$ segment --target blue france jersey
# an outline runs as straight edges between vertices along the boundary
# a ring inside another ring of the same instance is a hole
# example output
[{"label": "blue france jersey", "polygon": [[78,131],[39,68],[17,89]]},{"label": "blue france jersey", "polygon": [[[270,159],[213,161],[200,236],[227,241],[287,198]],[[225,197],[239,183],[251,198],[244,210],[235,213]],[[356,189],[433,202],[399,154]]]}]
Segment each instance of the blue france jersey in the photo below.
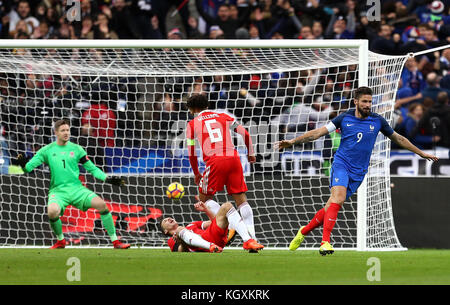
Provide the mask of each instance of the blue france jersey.
[{"label": "blue france jersey", "polygon": [[[366,174],[372,152],[377,136],[380,131],[387,137],[393,134],[394,131],[383,117],[375,113],[371,113],[367,118],[363,119],[355,117],[355,110],[353,109],[338,116],[331,121],[335,128],[341,130],[341,140],[340,145],[334,157],[334,162],[342,164],[352,173],[362,175]],[[333,126],[326,126],[330,132]]]}]

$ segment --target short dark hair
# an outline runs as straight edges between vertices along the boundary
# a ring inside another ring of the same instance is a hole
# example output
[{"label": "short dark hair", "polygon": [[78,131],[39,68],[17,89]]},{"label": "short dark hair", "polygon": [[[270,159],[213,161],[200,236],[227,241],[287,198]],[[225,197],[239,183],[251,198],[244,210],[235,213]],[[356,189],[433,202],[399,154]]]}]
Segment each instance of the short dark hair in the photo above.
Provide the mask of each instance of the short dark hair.
[{"label": "short dark hair", "polygon": [[68,125],[70,128],[70,124],[69,121],[65,119],[63,119],[56,121],[54,124],[54,130],[56,131],[63,125]]},{"label": "short dark hair", "polygon": [[187,100],[186,106],[191,109],[196,109],[203,110],[208,108],[209,107],[209,103],[208,99],[205,95],[199,94],[193,94],[195,95],[191,95]]},{"label": "short dark hair", "polygon": [[371,95],[371,97],[373,93],[371,88],[363,86],[356,89],[354,93],[354,97],[355,99],[359,99],[362,95]]},{"label": "short dark hair", "polygon": [[446,105],[449,99],[448,93],[445,91],[440,91],[437,96],[436,103],[439,105]]}]

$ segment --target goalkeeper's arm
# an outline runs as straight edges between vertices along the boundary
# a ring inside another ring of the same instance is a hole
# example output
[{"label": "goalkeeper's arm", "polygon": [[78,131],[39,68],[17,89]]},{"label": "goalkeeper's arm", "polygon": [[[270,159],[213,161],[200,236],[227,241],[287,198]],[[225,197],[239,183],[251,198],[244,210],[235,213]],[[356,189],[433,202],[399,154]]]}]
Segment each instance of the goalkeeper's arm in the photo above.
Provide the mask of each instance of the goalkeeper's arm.
[{"label": "goalkeeper's arm", "polygon": [[31,159],[27,158],[24,154],[18,154],[16,162],[22,168],[25,173],[29,173],[30,172],[35,168],[44,163],[44,159],[42,154],[41,154],[39,150]]},{"label": "goalkeeper's arm", "polygon": [[81,163],[86,170],[92,175],[96,178],[107,183],[114,185],[120,186],[125,185],[125,180],[122,178],[114,176],[109,176],[96,166],[95,165],[91,160],[89,160],[87,156],[83,156],[80,160]]}]

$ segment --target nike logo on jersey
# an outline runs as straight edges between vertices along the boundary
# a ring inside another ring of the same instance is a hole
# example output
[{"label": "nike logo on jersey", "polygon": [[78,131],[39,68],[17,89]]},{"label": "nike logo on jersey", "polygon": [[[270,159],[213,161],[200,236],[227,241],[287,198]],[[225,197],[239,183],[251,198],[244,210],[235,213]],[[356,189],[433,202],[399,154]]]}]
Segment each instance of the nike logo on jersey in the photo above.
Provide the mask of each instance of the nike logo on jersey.
[{"label": "nike logo on jersey", "polygon": [[349,126],[353,126],[355,124],[348,124],[348,123],[345,125]]},{"label": "nike logo on jersey", "polygon": [[370,130],[374,130],[374,126],[372,125],[370,125]]}]

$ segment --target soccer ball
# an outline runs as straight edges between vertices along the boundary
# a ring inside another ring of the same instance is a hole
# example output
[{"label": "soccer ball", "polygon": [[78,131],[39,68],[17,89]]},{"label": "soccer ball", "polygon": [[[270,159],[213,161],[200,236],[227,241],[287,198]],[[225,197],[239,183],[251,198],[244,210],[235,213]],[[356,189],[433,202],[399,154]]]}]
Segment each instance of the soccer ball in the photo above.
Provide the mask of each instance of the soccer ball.
[{"label": "soccer ball", "polygon": [[185,192],[184,186],[181,183],[177,182],[172,182],[168,187],[166,191],[166,195],[171,199],[180,199],[184,196]]}]

